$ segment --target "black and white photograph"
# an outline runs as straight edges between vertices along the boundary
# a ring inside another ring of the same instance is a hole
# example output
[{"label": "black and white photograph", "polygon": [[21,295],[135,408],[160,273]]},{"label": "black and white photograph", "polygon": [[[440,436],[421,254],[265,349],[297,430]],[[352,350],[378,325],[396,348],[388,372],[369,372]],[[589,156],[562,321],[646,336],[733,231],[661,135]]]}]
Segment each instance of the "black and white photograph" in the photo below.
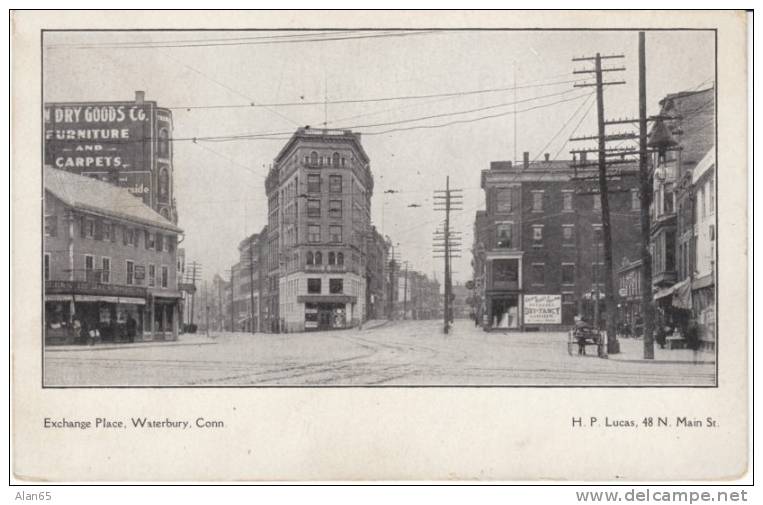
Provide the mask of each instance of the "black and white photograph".
[{"label": "black and white photograph", "polygon": [[716,268],[716,179],[716,31],[677,28],[658,30],[392,29],[43,31],[42,36],[42,117],[44,334],[42,338],[44,386],[716,386]]}]

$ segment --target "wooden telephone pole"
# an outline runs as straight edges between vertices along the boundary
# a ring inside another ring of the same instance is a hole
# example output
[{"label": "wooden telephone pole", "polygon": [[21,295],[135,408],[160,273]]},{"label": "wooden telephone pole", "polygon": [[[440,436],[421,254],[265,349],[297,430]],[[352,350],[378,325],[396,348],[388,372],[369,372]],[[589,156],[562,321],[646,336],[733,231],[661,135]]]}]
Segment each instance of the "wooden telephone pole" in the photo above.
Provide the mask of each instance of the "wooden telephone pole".
[{"label": "wooden telephone pole", "polygon": [[451,323],[453,319],[451,305],[452,285],[451,258],[458,257],[461,250],[460,234],[452,231],[450,227],[450,212],[462,209],[463,203],[462,189],[450,189],[449,176],[446,176],[446,190],[435,190],[434,201],[435,210],[445,212],[444,228],[435,232],[433,247],[434,258],[442,258],[444,262],[444,296],[443,319],[443,333],[448,334]]}]

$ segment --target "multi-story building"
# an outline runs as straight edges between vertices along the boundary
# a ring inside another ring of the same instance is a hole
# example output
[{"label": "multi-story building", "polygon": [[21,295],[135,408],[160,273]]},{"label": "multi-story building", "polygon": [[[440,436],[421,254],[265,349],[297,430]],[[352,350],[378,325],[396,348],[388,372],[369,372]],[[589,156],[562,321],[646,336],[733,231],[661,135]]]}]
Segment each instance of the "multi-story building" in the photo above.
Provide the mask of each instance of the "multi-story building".
[{"label": "multi-story building", "polygon": [[266,233],[260,232],[251,235],[240,242],[238,247],[239,255],[239,261],[231,267],[232,297],[231,307],[232,313],[233,329],[237,331],[253,332],[258,331],[265,331],[267,325],[263,325],[263,314],[265,307],[264,285],[268,278],[268,266],[262,254],[266,240]]},{"label": "multi-story building", "polygon": [[620,301],[619,306],[620,318],[620,322],[628,326],[634,335],[642,330],[643,321],[642,300],[642,263],[641,259],[631,261],[627,257],[623,257],[617,271],[618,280],[616,284]]},{"label": "multi-story building", "polygon": [[366,310],[367,314],[366,319],[377,319],[384,318],[386,314],[386,303],[389,293],[387,271],[387,261],[391,245],[391,241],[387,238],[383,237],[374,226],[371,226],[371,230],[367,247],[366,286]]},{"label": "multi-story building", "polygon": [[366,318],[366,271],[368,239],[370,235],[370,204],[373,191],[373,183],[368,156],[360,143],[360,135],[346,130],[311,129],[307,127],[297,130],[276,157],[266,180],[269,215],[268,232],[270,292],[277,291],[278,327],[286,332],[346,327],[356,325]]},{"label": "multi-story building", "polygon": [[80,338],[72,330],[75,318],[87,330],[98,330],[102,340],[120,341],[127,339],[176,339],[178,332],[180,296],[177,273],[177,243],[181,230],[167,219],[140,202],[135,196],[126,190],[98,180],[47,167],[44,171],[44,225],[43,260],[46,342],[64,341],[72,342]]},{"label": "multi-story building", "polygon": [[[671,94],[660,100],[660,116],[674,118],[656,122],[650,133],[649,145],[659,152],[653,154],[654,178],[654,192],[651,209],[651,245],[654,295],[661,324],[686,328],[692,318],[697,318],[698,314],[693,313],[692,289],[697,267],[697,243],[699,230],[703,230],[709,238],[709,227],[700,225],[700,221],[708,216],[709,188],[713,188],[711,217],[715,212],[714,182],[715,164],[715,88],[704,90]],[[706,338],[715,341],[709,333]],[[709,278],[701,282],[707,283]]]},{"label": "multi-story building", "polygon": [[173,183],[173,156],[172,137],[173,125],[171,109],[158,107],[156,101],[146,101],[144,91],[136,91],[134,101],[74,102],[45,103],[44,110],[43,143],[45,164],[54,168],[93,178],[125,188],[140,199],[148,206],[173,223],[178,223]]},{"label": "multi-story building", "polygon": [[[552,161],[547,153],[544,160],[530,162],[529,153],[525,153],[522,165],[515,165],[511,162],[491,162],[491,169],[482,171],[481,183],[486,195],[486,209],[476,214],[473,253],[475,288],[474,298],[480,300],[479,314],[485,329],[499,328],[510,329],[541,327],[547,328],[571,325],[577,312],[592,320],[598,316],[603,321],[604,297],[604,257],[602,244],[600,198],[596,191],[595,171],[589,168],[573,168],[574,164],[585,166],[587,160]],[[618,265],[623,257],[637,249],[639,241],[639,202],[636,178],[629,176],[611,177],[609,196],[613,251],[613,265]]]},{"label": "multi-story building", "polygon": [[694,215],[694,251],[693,266],[690,277],[693,316],[698,323],[701,331],[700,336],[703,346],[707,348],[714,348],[716,339],[715,306],[716,244],[716,212],[715,171],[716,155],[714,147],[705,156],[696,166],[693,171],[692,178],[696,205]]}]

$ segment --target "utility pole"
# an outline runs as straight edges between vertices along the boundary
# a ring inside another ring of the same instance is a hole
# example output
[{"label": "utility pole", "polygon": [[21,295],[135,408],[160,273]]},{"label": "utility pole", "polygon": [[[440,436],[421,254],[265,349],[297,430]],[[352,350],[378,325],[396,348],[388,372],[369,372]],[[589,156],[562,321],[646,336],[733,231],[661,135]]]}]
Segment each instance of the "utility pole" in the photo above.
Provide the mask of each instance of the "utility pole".
[{"label": "utility pole", "polygon": [[249,258],[249,269],[250,291],[250,333],[254,334],[255,332],[254,318],[255,314],[254,305],[254,286],[253,282],[254,278],[253,271],[254,273],[253,250],[253,241],[252,237],[250,237],[248,254]]},{"label": "utility pole", "polygon": [[408,279],[408,263],[406,260],[405,265],[405,271],[404,286],[403,315],[403,319],[407,319],[407,301]]},{"label": "utility pole", "polygon": [[444,294],[443,333],[448,334],[451,321],[451,296],[452,290],[451,267],[451,257],[459,257],[461,243],[459,238],[453,239],[454,233],[450,228],[450,213],[455,210],[462,210],[462,189],[450,189],[449,176],[446,176],[446,190],[435,190],[434,200],[435,210],[445,212],[444,226],[442,231],[436,231],[433,244],[434,257],[444,259]]},{"label": "utility pole", "polygon": [[191,299],[191,315],[190,324],[194,325],[195,310],[196,286],[196,281],[201,272],[201,265],[195,261],[193,261],[190,268],[191,282],[193,286],[193,293]]},{"label": "utility pole", "polygon": [[645,34],[645,32],[639,32],[639,154],[640,206],[641,252],[641,288],[643,320],[643,351],[644,359],[654,359],[654,312],[652,287],[652,268],[651,255],[649,250],[650,238],[650,210],[652,190],[650,183],[650,178],[648,162],[647,139],[646,90]]},{"label": "utility pole", "polygon": [[[594,61],[595,84],[575,84],[574,87],[596,87],[598,133],[596,137],[598,143],[597,154],[598,180],[602,225],[602,235],[604,246],[604,262],[605,276],[604,281],[605,299],[607,310],[607,338],[606,347],[600,345],[599,352],[600,357],[606,357],[610,353],[619,353],[619,346],[616,335],[616,305],[614,297],[612,246],[608,187],[607,160],[607,153],[606,143],[608,139],[606,133],[604,111],[603,90],[605,85],[624,84],[624,81],[603,82],[603,72],[621,71],[626,70],[622,67],[602,69],[602,59],[624,58],[623,55],[602,56],[598,53],[592,58],[574,58],[573,61]],[[591,73],[591,70],[577,70],[572,73]]]},{"label": "utility pole", "polygon": [[203,296],[205,308],[205,331],[207,338],[209,335],[209,315],[210,309],[208,301],[208,296],[207,281],[205,280],[203,284],[204,292],[204,296]]}]

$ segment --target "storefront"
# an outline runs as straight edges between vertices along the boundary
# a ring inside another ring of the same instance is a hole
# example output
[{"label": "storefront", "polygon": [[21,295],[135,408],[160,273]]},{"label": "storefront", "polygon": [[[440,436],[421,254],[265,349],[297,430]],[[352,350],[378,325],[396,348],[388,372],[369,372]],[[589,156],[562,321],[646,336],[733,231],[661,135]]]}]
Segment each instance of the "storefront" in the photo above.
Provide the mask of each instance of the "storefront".
[{"label": "storefront", "polygon": [[521,328],[522,301],[521,290],[521,253],[501,253],[494,256],[492,252],[487,258],[486,286],[484,308],[482,319],[483,328],[487,330],[497,329],[516,330]]},{"label": "storefront", "polygon": [[148,330],[153,340],[164,340],[169,341],[177,339],[178,331],[178,322],[179,308],[182,297],[181,293],[161,292],[150,295],[152,317],[151,321],[152,325]]},{"label": "storefront", "polygon": [[298,303],[304,303],[304,331],[322,331],[334,329],[343,329],[351,326],[355,297],[347,295],[303,295],[298,297]]}]

